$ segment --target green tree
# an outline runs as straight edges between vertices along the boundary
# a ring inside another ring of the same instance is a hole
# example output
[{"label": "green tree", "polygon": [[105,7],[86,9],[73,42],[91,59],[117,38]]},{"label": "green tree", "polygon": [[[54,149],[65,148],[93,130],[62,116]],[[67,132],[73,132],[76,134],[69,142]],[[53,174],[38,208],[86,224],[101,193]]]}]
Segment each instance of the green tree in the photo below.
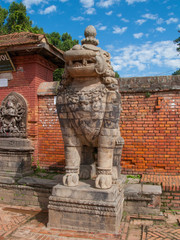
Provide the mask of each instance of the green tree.
[{"label": "green tree", "polygon": [[115,78],[120,78],[120,74],[119,76],[118,72],[115,72]]},{"label": "green tree", "polygon": [[[179,53],[180,51],[180,37],[179,37],[173,41],[175,42],[173,43],[177,43],[177,47],[178,45],[177,50]],[[180,33],[180,30],[177,31]]]},{"label": "green tree", "polygon": [[[49,34],[46,34],[46,36],[50,44],[52,44],[56,47],[64,51],[66,51],[70,49],[75,45],[78,44],[78,40],[72,40],[72,39],[71,35],[67,33],[63,33],[62,36],[57,32],[53,32]],[[61,69],[59,68],[55,70],[53,74],[53,80],[56,81],[61,81],[62,79],[62,75],[64,71],[64,69]]]},{"label": "green tree", "polygon": [[8,10],[4,9],[0,6],[0,36],[2,34],[6,34],[7,32],[6,28],[5,27],[5,21],[7,17],[8,13]]},{"label": "green tree", "polygon": [[6,24],[8,33],[21,32],[25,31],[26,32],[30,31],[32,27],[32,21],[31,21],[29,16],[27,16],[26,8],[24,4],[22,3],[11,2],[9,9],[9,13],[7,18],[7,22]]},{"label": "green tree", "polygon": [[179,70],[175,71],[172,75],[180,75],[180,68]]},{"label": "green tree", "polygon": [[[175,42],[174,43],[178,44],[177,45],[177,50],[180,54],[180,37],[179,37],[173,41]],[[176,71],[171,75],[180,75],[180,69]],[[177,31],[180,33],[180,30]]]},{"label": "green tree", "polygon": [[57,32],[53,32],[49,34],[46,34],[47,40],[48,38],[49,43],[53,44],[54,46],[64,51],[66,51],[73,47],[74,45],[78,44],[78,40],[72,40],[72,39],[71,35],[67,33],[63,33],[62,36]]},{"label": "green tree", "polygon": [[72,40],[72,39],[71,35],[66,32],[67,33],[63,33],[61,38],[62,42],[61,50],[66,51],[70,49],[75,45],[79,43],[79,41],[77,40]]},{"label": "green tree", "polygon": [[35,27],[31,27],[30,32],[37,34],[45,34],[44,30],[42,29],[44,28],[40,28],[36,26]]}]

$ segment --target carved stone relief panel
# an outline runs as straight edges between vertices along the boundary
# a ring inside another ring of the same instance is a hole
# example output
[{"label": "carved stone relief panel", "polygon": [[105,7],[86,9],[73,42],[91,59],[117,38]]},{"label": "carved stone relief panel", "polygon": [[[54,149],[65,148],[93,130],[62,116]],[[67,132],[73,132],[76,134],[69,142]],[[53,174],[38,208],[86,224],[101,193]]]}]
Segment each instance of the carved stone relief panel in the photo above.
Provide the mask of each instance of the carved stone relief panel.
[{"label": "carved stone relief panel", "polygon": [[26,136],[26,131],[27,111],[27,105],[25,99],[19,94],[15,92],[11,92],[2,102],[1,106],[0,107],[0,137],[12,137],[25,138]]}]

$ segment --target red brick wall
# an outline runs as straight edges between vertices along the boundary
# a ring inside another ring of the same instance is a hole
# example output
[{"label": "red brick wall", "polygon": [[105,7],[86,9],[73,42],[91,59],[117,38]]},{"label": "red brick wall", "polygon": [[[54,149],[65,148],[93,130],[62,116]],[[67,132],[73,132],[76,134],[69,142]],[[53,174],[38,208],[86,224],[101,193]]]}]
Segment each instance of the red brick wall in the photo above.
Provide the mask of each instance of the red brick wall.
[{"label": "red brick wall", "polygon": [[164,92],[152,93],[150,97],[146,98],[144,93],[129,94],[125,93],[122,94],[122,105],[123,109],[120,122],[121,132],[125,140],[122,157],[122,172],[129,174],[133,173],[136,174],[144,172],[165,173],[173,174],[176,173],[180,173],[180,97],[179,92],[172,91],[168,92]]},{"label": "red brick wall", "polygon": [[180,192],[178,191],[166,191],[162,193],[161,200],[161,209],[163,210],[176,209],[180,210]]},{"label": "red brick wall", "polygon": [[34,156],[36,160],[38,153],[38,102],[37,91],[39,84],[45,81],[53,81],[53,72],[56,67],[48,61],[39,55],[30,55],[26,56],[20,56],[12,57],[12,60],[15,66],[16,71],[12,73],[13,79],[8,81],[8,87],[0,87],[0,103],[10,92],[14,91],[22,95],[26,99],[28,107],[28,122],[27,124],[28,136],[33,142],[35,149]]},{"label": "red brick wall", "polygon": [[[179,91],[174,91],[169,87],[169,89],[157,90],[147,94],[147,89],[143,92],[134,91],[121,88],[122,92],[122,106],[123,110],[121,116],[120,126],[122,135],[125,141],[123,151],[121,164],[122,166],[122,173],[128,174],[155,173],[175,174],[180,173],[180,98]],[[63,142],[57,117],[54,103],[55,89],[57,88],[56,83],[50,83],[38,91],[39,97],[39,140],[39,162],[42,167],[54,166],[56,165],[60,167],[64,165],[64,159]],[[172,86],[172,77],[165,77],[165,79],[169,79]]]},{"label": "red brick wall", "polygon": [[[180,173],[180,97],[179,93],[180,85],[180,77],[165,76],[165,77],[134,78],[130,79],[120,79],[120,88],[122,96],[122,111],[120,124],[122,136],[124,137],[125,142],[123,150],[121,165],[122,165],[122,173],[133,174],[140,174],[144,172],[174,174]],[[8,87],[0,88],[0,102],[12,91],[16,91],[24,96],[28,104],[28,132],[29,138],[33,140],[35,148],[35,152],[34,156],[36,161],[38,160],[41,167],[50,167],[52,168],[56,166],[62,168],[65,159],[64,155],[63,142],[59,124],[57,117],[54,98],[56,94],[57,83],[47,81],[52,81],[52,73],[55,67],[39,55],[35,55],[31,57],[27,56],[24,57],[20,56],[13,59],[17,71],[13,73],[13,79],[9,81]]]},{"label": "red brick wall", "polygon": [[46,96],[48,95],[44,96],[39,96],[39,120],[38,124],[39,140],[38,144],[39,150],[39,163],[41,167],[45,167],[46,168],[48,167],[52,169],[56,167],[61,168],[63,167],[64,163],[64,146],[62,136],[55,106],[55,97],[52,95]]}]

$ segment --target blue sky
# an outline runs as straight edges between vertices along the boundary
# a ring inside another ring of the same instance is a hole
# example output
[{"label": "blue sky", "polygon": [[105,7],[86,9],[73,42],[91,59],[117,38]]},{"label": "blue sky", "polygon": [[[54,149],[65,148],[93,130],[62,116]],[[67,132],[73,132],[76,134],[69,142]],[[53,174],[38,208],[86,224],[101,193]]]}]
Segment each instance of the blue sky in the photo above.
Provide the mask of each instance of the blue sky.
[{"label": "blue sky", "polygon": [[[45,32],[50,33],[54,31],[61,33],[67,32],[71,34],[73,38],[80,40],[84,38],[84,29],[89,25],[95,25],[97,32],[97,38],[100,42],[99,46],[105,50],[109,51],[111,55],[111,61],[115,71],[119,73],[121,77],[170,75],[175,71],[180,68],[180,56],[176,50],[176,46],[172,41],[179,37],[180,23],[180,0],[21,0],[27,6],[27,12],[33,22],[33,24],[43,28]],[[7,8],[12,1],[10,0],[1,0],[1,6]]]}]

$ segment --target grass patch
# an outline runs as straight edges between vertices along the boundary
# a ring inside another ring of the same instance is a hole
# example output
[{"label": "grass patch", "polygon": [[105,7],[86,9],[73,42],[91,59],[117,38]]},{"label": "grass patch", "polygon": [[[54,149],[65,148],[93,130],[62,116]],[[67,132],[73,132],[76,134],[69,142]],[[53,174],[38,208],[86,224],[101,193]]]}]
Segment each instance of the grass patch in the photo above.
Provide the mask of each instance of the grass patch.
[{"label": "grass patch", "polygon": [[141,179],[141,175],[127,175],[127,178],[132,179]]}]

